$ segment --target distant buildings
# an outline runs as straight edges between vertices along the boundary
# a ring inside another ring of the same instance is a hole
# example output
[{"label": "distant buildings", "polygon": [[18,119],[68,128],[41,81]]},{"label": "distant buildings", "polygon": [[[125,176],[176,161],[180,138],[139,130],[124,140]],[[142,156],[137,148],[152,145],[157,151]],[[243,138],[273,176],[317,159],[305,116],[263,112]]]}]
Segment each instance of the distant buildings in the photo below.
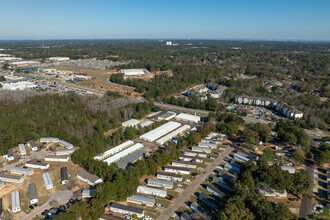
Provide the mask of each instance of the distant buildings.
[{"label": "distant buildings", "polygon": [[10,63],[10,66],[15,68],[24,67],[31,66],[35,66],[40,65],[40,62],[38,61],[17,61],[19,62],[14,62]]},{"label": "distant buildings", "polygon": [[52,62],[56,62],[67,61],[71,59],[68,57],[49,57],[48,60]]},{"label": "distant buildings", "polygon": [[140,125],[140,121],[135,119],[130,119],[130,120],[123,122],[122,125],[124,128],[129,127],[136,127],[139,123]]},{"label": "distant buildings", "polygon": [[166,45],[171,46],[172,45],[172,41],[168,41],[167,40]]},{"label": "distant buildings", "polygon": [[121,72],[126,76],[144,76],[145,74],[144,70],[142,69],[122,69]]}]

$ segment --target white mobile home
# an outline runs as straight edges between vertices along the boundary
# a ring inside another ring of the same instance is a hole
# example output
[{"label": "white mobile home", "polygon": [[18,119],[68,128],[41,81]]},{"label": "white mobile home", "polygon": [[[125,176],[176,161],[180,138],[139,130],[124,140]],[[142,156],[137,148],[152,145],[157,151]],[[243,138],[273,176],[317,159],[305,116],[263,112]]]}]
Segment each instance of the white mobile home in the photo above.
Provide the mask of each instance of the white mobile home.
[{"label": "white mobile home", "polygon": [[39,142],[44,143],[57,143],[61,140],[59,138],[47,137],[42,137],[44,138],[40,138]]},{"label": "white mobile home", "polygon": [[48,190],[53,189],[54,186],[53,185],[52,181],[48,172],[47,173],[43,173],[43,179],[45,183],[47,191]]},{"label": "white mobile home", "polygon": [[29,176],[33,174],[34,172],[34,170],[32,169],[17,167],[12,167],[10,170],[11,173],[14,174],[18,174],[27,175]]},{"label": "white mobile home", "polygon": [[190,174],[190,169],[188,168],[179,167],[169,166],[164,166],[164,171],[167,172],[179,174]]},{"label": "white mobile home", "polygon": [[192,156],[197,157],[206,158],[207,154],[203,152],[199,152],[195,151],[185,150],[184,153],[185,156]]},{"label": "white mobile home", "polygon": [[180,113],[180,114],[176,116],[176,120],[187,122],[192,123],[196,123],[200,122],[201,118],[200,120],[200,116],[197,116],[189,114],[184,113]]},{"label": "white mobile home", "polygon": [[28,189],[29,199],[30,201],[29,202],[30,204],[34,204],[39,202],[38,199],[37,195],[37,191],[35,183],[32,183],[28,185]]},{"label": "white mobile home", "polygon": [[173,161],[171,164],[172,166],[179,167],[191,168],[193,169],[197,168],[197,167],[196,163],[181,161]]},{"label": "white mobile home", "polygon": [[203,158],[202,157],[190,156],[181,155],[179,158],[181,161],[192,162],[190,161],[194,162],[201,163],[203,162]]},{"label": "white mobile home", "polygon": [[27,144],[28,147],[33,151],[37,151],[38,149],[38,147],[33,140],[30,140]]},{"label": "white mobile home", "polygon": [[206,147],[192,146],[192,151],[203,152],[207,153],[211,153],[211,148]]},{"label": "white mobile home", "polygon": [[21,210],[20,199],[20,195],[19,191],[16,191],[12,192],[12,202],[11,204],[12,208],[12,212],[15,213],[20,212]]},{"label": "white mobile home", "polygon": [[24,181],[24,177],[23,176],[9,175],[11,174],[0,173],[0,181],[5,182],[14,183],[18,184],[23,182]]},{"label": "white mobile home", "polygon": [[126,214],[133,216],[135,214],[138,218],[142,218],[144,215],[144,210],[142,209],[137,208],[123,205],[121,204],[116,203],[112,203],[112,204],[106,207],[106,209],[108,209],[112,212],[125,215]]},{"label": "white mobile home", "polygon": [[164,180],[154,179],[148,179],[148,186],[159,187],[168,189],[172,189],[173,187],[173,182]]},{"label": "white mobile home", "polygon": [[60,169],[61,175],[61,184],[65,184],[69,183],[67,168],[68,167],[61,167],[61,171]]},{"label": "white mobile home", "polygon": [[5,187],[5,183],[4,182],[0,182],[0,190]]},{"label": "white mobile home", "polygon": [[26,150],[24,144],[20,143],[22,144],[17,145],[19,146],[20,155],[26,155]]},{"label": "white mobile home", "polygon": [[69,156],[65,157],[64,155],[64,157],[56,156],[47,156],[46,158],[45,156],[45,161],[52,162],[68,162],[70,158]]},{"label": "white mobile home", "polygon": [[157,172],[156,178],[157,177],[159,179],[169,180],[176,181],[182,181],[183,179],[182,175],[178,174],[171,173],[165,172]]},{"label": "white mobile home", "polygon": [[59,150],[55,151],[56,156],[70,155],[77,149],[62,149],[64,150]]},{"label": "white mobile home", "polygon": [[42,169],[44,170],[49,168],[50,166],[50,164],[39,162],[41,161],[29,161],[25,163],[25,166],[31,168]]},{"label": "white mobile home", "polygon": [[159,189],[143,186],[138,186],[137,191],[137,193],[145,194],[150,195],[162,197],[166,197],[167,193],[167,191],[165,190]]},{"label": "white mobile home", "polygon": [[128,202],[129,202],[137,204],[149,206],[149,207],[153,207],[155,203],[155,199],[153,198],[146,197],[137,195],[133,195],[131,196],[126,199],[127,201]]},{"label": "white mobile home", "polygon": [[57,143],[60,145],[67,148],[68,149],[72,149],[73,148],[73,144],[70,143],[66,141],[62,140],[61,140]]},{"label": "white mobile home", "polygon": [[281,168],[283,171],[287,171],[291,174],[295,173],[295,168],[294,167],[286,166],[281,166]]},{"label": "white mobile home", "polygon": [[94,186],[102,182],[103,180],[97,176],[93,174],[91,174],[88,172],[84,170],[83,170],[79,172],[78,172],[76,176],[81,180],[89,184],[90,185]]}]

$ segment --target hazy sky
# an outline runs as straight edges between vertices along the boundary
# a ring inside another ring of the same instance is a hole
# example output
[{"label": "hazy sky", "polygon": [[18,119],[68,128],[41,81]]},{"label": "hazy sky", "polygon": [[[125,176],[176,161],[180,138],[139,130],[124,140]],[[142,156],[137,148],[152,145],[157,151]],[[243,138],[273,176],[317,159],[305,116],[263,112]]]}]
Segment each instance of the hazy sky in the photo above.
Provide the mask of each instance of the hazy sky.
[{"label": "hazy sky", "polygon": [[141,38],[192,38],[215,39],[263,39],[268,40],[272,39],[309,40],[330,40],[330,0],[0,0],[0,39],[69,39],[128,38],[132,39]]}]

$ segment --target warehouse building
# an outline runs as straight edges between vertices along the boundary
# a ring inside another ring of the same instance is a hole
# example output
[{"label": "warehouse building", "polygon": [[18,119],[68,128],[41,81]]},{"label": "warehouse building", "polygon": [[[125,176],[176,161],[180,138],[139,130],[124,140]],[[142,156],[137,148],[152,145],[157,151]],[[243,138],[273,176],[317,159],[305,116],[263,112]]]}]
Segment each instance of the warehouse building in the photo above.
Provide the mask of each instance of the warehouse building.
[{"label": "warehouse building", "polygon": [[130,120],[123,122],[122,125],[124,128],[129,127],[136,127],[139,123],[140,125],[140,121],[135,119],[130,119]]},{"label": "warehouse building", "polygon": [[190,126],[189,125],[185,125],[173,131],[156,141],[157,144],[162,145],[167,142],[171,140],[173,138],[184,133],[186,131],[190,129]]},{"label": "warehouse building", "polygon": [[174,161],[170,164],[173,166],[178,167],[182,167],[196,169],[197,167],[196,163],[181,161]]},{"label": "warehouse building", "polygon": [[206,189],[207,191],[211,193],[215,196],[221,199],[225,197],[223,196],[227,195],[221,191],[217,188],[211,184],[207,184]]},{"label": "warehouse building", "polygon": [[189,114],[183,113],[181,113],[175,117],[176,119],[177,120],[190,123],[196,123],[200,122],[201,119],[200,116],[197,116]]},{"label": "warehouse building", "polygon": [[173,182],[164,180],[154,179],[148,179],[148,186],[161,187],[161,188],[172,189],[173,187]]},{"label": "warehouse building", "polygon": [[142,218],[144,215],[144,210],[142,209],[137,208],[123,205],[121,204],[115,203],[110,204],[112,205],[107,205],[106,208],[108,210],[115,213],[119,214],[123,214],[123,215],[127,214],[132,216],[135,215],[139,218]]},{"label": "warehouse building", "polygon": [[34,170],[32,169],[17,167],[12,167],[10,170],[11,173],[14,174],[18,174],[31,176],[34,172]]},{"label": "warehouse building", "polygon": [[27,145],[32,151],[37,151],[38,149],[38,147],[33,140],[30,140]]},{"label": "warehouse building", "polygon": [[206,204],[207,205],[214,210],[218,211],[220,206],[220,205],[217,201],[207,194],[203,192],[202,191],[199,195],[199,200]]},{"label": "warehouse building", "polygon": [[77,149],[62,149],[64,150],[59,150],[55,151],[55,153],[57,156],[70,155],[73,153],[75,153],[73,152]]},{"label": "warehouse building", "polygon": [[0,173],[0,181],[4,182],[15,183],[20,184],[18,183],[23,183],[24,179],[24,177],[23,176],[9,175],[11,174]]},{"label": "warehouse building", "polygon": [[207,153],[211,153],[211,148],[206,147],[192,146],[192,151],[203,152]]},{"label": "warehouse building", "polygon": [[0,190],[5,187],[5,183],[4,182],[0,182]]},{"label": "warehouse building", "polygon": [[48,172],[44,173],[43,174],[43,179],[45,183],[47,191],[48,190],[53,189],[54,186],[53,185],[52,181]]},{"label": "warehouse building", "polygon": [[47,163],[43,163],[39,161],[29,161],[25,163],[25,166],[31,168],[42,169],[44,170],[49,168],[50,166],[51,165]]},{"label": "warehouse building", "polygon": [[70,158],[69,156],[47,156],[46,158],[45,156],[45,161],[54,162],[68,162]]},{"label": "warehouse building", "polygon": [[138,160],[144,157],[148,152],[146,150],[142,149],[138,150],[129,155],[123,159],[118,161],[118,162],[115,163],[117,164],[119,168],[123,169],[127,167],[129,165],[134,163]]},{"label": "warehouse building", "polygon": [[92,194],[93,194],[95,190],[82,190],[82,198],[92,198]]},{"label": "warehouse building", "polygon": [[164,171],[167,172],[179,174],[190,174],[190,169],[188,168],[179,167],[169,166],[164,166]]},{"label": "warehouse building", "polygon": [[146,197],[137,195],[133,195],[131,196],[126,199],[128,203],[129,202],[133,203],[147,206],[152,207],[153,207],[155,203],[155,199],[153,198]]},{"label": "warehouse building", "polygon": [[91,174],[88,172],[84,170],[81,171],[76,174],[77,178],[78,178],[83,181],[90,185],[94,186],[102,182],[103,180],[97,176],[93,174]]},{"label": "warehouse building", "polygon": [[168,121],[172,119],[176,116],[176,113],[175,112],[167,111],[168,112],[163,112],[159,115],[157,117],[158,120],[166,120]]},{"label": "warehouse building", "polygon": [[44,143],[57,143],[61,140],[59,138],[47,137],[42,137],[44,138],[40,138],[39,142]]},{"label": "warehouse building", "polygon": [[32,183],[28,185],[28,189],[29,199],[30,201],[29,202],[30,204],[34,204],[39,202],[38,200],[37,191],[35,183]]},{"label": "warehouse building", "polygon": [[154,122],[150,120],[146,120],[141,123],[140,124],[140,125],[142,128],[147,127],[153,124]]},{"label": "warehouse building", "polygon": [[203,158],[202,157],[190,156],[181,155],[179,158],[181,161],[192,162],[201,163],[203,162]]},{"label": "warehouse building", "polygon": [[69,183],[67,168],[68,167],[61,167],[60,174],[61,172],[61,184],[65,184]]},{"label": "warehouse building", "polygon": [[129,147],[133,145],[134,143],[134,142],[130,140],[128,141],[127,141],[121,144],[106,151],[102,154],[94,157],[95,160],[103,160]]},{"label": "warehouse building", "polygon": [[70,143],[66,141],[62,140],[61,140],[57,143],[60,145],[67,148],[68,149],[72,149],[73,148],[73,144]]},{"label": "warehouse building", "polygon": [[144,69],[122,69],[121,72],[126,76],[144,76],[145,74],[146,73],[142,70]]},{"label": "warehouse building", "polygon": [[26,150],[24,144],[23,145],[22,143],[18,145],[20,153],[20,155],[26,155]]},{"label": "warehouse building", "polygon": [[159,189],[143,186],[139,185],[137,189],[137,193],[145,194],[155,196],[163,197],[165,198],[167,194],[167,191],[165,190]]},{"label": "warehouse building", "polygon": [[181,181],[183,180],[183,176],[179,174],[170,173],[164,172],[157,172],[156,178],[157,177],[159,179],[169,180],[174,181]]},{"label": "warehouse building", "polygon": [[206,158],[207,156],[207,154],[203,152],[192,151],[190,150],[185,150],[184,153],[185,156],[190,156],[197,157]]},{"label": "warehouse building", "polygon": [[11,205],[12,211],[14,214],[21,211],[20,199],[20,195],[19,191],[16,191],[12,192],[12,201]]},{"label": "warehouse building", "polygon": [[132,146],[116,154],[102,161],[110,164],[116,162],[120,160],[121,160],[134,152],[143,148],[145,146],[141,145],[143,144],[137,143]]},{"label": "warehouse building", "polygon": [[140,139],[150,142],[152,142],[177,128],[181,126],[181,124],[177,122],[173,122],[171,121],[159,127],[148,132],[147,133],[140,136]]}]

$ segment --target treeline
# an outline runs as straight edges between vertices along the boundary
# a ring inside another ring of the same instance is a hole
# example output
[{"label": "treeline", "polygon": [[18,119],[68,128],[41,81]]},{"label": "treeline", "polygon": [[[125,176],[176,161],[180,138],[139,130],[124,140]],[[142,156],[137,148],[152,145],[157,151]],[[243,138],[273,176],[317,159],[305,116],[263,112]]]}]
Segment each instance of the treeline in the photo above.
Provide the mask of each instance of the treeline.
[{"label": "treeline", "polygon": [[211,97],[212,96],[207,96],[207,100],[202,101],[200,98],[195,96],[189,97],[189,101],[186,101],[185,98],[177,98],[173,96],[166,98],[163,99],[163,102],[170,104],[171,104],[188,108],[201,109],[212,111],[215,111],[220,109],[224,110],[224,106],[220,105],[215,98]]}]

